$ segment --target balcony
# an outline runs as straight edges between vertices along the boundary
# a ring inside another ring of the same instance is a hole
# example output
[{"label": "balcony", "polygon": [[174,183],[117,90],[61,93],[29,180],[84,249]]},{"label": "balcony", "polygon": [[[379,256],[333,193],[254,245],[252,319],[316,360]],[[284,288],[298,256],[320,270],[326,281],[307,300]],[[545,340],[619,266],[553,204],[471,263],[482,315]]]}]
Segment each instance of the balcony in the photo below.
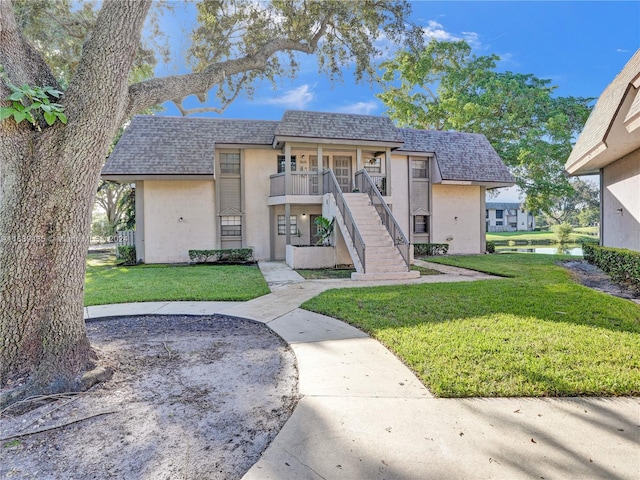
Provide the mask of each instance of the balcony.
[{"label": "balcony", "polygon": [[[290,172],[291,181],[289,195],[322,195],[318,172],[313,171],[309,172]],[[270,197],[285,195],[286,173],[279,173],[270,176]]]},{"label": "balcony", "polygon": [[[290,172],[290,187],[287,193],[289,195],[296,195],[312,196],[323,195],[321,175],[314,171],[307,171],[303,172]],[[270,176],[270,197],[285,196],[286,186],[286,173],[279,173]],[[386,197],[386,176],[378,174],[369,175],[382,195]],[[344,193],[348,193],[352,191],[354,183],[354,177],[350,178],[338,179]]]}]

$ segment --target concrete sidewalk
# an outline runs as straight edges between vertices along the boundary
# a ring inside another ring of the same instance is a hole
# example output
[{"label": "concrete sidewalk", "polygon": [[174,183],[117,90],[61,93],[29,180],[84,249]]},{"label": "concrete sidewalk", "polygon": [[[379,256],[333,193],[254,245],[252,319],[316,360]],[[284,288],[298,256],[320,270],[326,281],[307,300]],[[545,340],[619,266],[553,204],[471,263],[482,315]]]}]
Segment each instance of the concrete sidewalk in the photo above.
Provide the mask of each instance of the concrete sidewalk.
[{"label": "concrete sidewalk", "polygon": [[314,281],[305,281],[282,263],[268,262],[259,264],[273,292],[248,302],[163,302],[93,307],[87,307],[86,317],[141,314],[205,314],[222,313],[263,322],[288,342],[297,356],[300,400],[293,414],[260,459],[245,475],[243,479],[531,479],[636,479],[640,478],[640,398],[476,399],[436,399],[393,354],[362,332],[336,319],[299,309],[301,303],[329,288],[356,287],[385,284],[466,281],[494,278],[475,272],[450,270],[446,273],[403,282]]}]

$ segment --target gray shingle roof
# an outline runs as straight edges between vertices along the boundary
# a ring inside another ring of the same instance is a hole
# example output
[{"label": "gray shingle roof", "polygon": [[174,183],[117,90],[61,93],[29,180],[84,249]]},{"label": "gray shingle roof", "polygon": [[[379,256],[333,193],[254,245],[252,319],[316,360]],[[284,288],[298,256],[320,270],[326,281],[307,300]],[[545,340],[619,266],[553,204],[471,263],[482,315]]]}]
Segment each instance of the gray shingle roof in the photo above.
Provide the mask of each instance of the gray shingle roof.
[{"label": "gray shingle roof", "polygon": [[304,138],[321,138],[405,144],[396,152],[414,152],[435,153],[440,172],[443,180],[512,184],[514,180],[497,154],[483,135],[453,132],[427,131],[395,128],[390,118],[384,117],[344,114],[286,111],[281,122],[273,121],[238,120],[151,116],[135,116],[104,165],[102,174],[107,176],[164,175],[213,175],[213,156],[216,144],[234,144],[264,146],[271,146],[276,136]]},{"label": "gray shingle roof", "polygon": [[405,143],[396,152],[429,152],[434,153],[443,180],[500,183],[514,183],[515,180],[484,135],[479,134],[443,131],[400,129],[404,137]]},{"label": "gray shingle roof", "polygon": [[276,130],[276,136],[351,140],[402,143],[404,139],[388,117],[324,112],[295,111],[286,111]]},{"label": "gray shingle roof", "polygon": [[[566,163],[565,168],[570,174],[596,173],[598,169],[622,156],[625,152],[616,151],[616,145],[608,145],[604,148],[603,143],[607,141],[610,128],[618,114],[618,110],[630,88],[631,84],[640,72],[640,49],[639,49],[612,82],[607,87],[599,98],[586,123]],[[626,146],[626,153],[638,148],[637,144],[630,144]],[[598,154],[589,158],[596,146],[601,148]],[[639,107],[632,105],[632,110]],[[578,165],[585,160],[586,164]]]},{"label": "gray shingle roof", "polygon": [[486,202],[486,210],[513,210],[520,209],[522,204],[521,203],[507,202]]},{"label": "gray shingle roof", "polygon": [[105,175],[213,175],[213,156],[216,143],[263,145],[271,145],[278,122],[272,121],[237,120],[151,116],[140,115],[135,117],[125,131],[120,140],[107,160],[102,172]]}]

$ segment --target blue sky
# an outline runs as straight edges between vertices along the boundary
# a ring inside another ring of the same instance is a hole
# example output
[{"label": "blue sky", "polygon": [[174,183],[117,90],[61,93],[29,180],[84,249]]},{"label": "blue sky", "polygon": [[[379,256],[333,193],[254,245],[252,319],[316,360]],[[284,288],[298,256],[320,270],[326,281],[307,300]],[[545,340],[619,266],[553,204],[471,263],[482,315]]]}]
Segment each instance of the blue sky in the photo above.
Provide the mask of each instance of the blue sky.
[{"label": "blue sky", "polygon": [[[412,21],[423,27],[425,34],[443,40],[466,39],[472,46],[476,55],[498,54],[501,58],[499,70],[533,74],[540,78],[551,79],[558,95],[598,97],[640,46],[640,1],[574,1],[570,2],[548,1],[413,1]],[[302,59],[302,68],[296,79],[283,79],[274,90],[270,83],[259,84],[253,99],[240,97],[222,114],[224,118],[280,119],[285,109],[301,109],[319,111],[335,111],[376,115],[384,114],[385,107],[375,96],[381,87],[364,84],[356,84],[347,70],[341,83],[334,84],[317,73],[315,58]],[[174,51],[172,64],[158,67],[157,75],[182,73],[187,71],[184,53],[190,44],[186,32],[192,27],[195,9],[176,0],[175,16],[163,18],[163,27],[167,32]],[[168,104],[163,115],[180,115],[175,107]],[[189,106],[196,106],[198,102],[189,102]]]}]

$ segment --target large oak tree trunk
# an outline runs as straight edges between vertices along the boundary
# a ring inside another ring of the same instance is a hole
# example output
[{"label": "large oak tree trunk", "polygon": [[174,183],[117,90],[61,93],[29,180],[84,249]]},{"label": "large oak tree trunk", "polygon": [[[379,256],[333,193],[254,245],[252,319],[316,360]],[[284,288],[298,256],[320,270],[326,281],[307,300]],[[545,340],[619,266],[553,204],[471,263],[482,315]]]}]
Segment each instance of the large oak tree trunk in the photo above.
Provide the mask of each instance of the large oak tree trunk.
[{"label": "large oak tree trunk", "polygon": [[[82,60],[62,100],[68,120],[66,126],[59,122],[50,127],[41,121],[41,131],[25,122],[17,124],[11,119],[0,124],[0,387],[5,387],[5,395],[0,397],[0,404],[31,394],[66,391],[78,389],[81,374],[91,367],[92,357],[83,319],[83,302],[86,253],[89,243],[91,214],[101,167],[111,141],[125,117],[128,98],[128,75],[139,43],[140,33],[150,2],[134,0],[106,0],[91,37],[84,46]],[[4,65],[8,79],[14,84],[57,85],[41,58],[22,37],[13,20],[10,1],[0,0],[0,63]],[[0,87],[0,98],[6,98],[9,89],[3,83]]]}]

